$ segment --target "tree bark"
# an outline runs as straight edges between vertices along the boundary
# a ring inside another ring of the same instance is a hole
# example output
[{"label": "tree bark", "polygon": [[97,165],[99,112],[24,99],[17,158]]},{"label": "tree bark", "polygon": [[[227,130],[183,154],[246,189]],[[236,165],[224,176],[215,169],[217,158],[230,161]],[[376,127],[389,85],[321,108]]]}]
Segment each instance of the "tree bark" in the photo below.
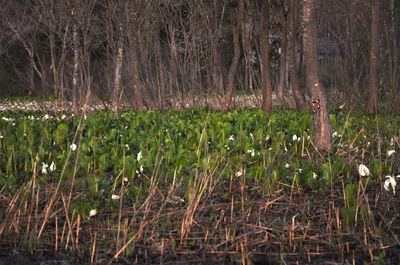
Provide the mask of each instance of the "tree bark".
[{"label": "tree bark", "polygon": [[301,111],[306,111],[307,109],[306,103],[303,94],[300,89],[298,74],[297,59],[297,27],[298,1],[296,0],[292,0],[290,7],[290,13],[289,17],[290,29],[289,37],[290,41],[289,60],[289,68],[290,82],[291,88],[297,109]]},{"label": "tree bark", "polygon": [[[135,16],[135,10],[132,10],[136,7],[130,4],[128,7],[130,11],[127,16],[127,20],[128,26],[127,34],[129,46],[129,52],[131,68],[133,86],[134,102],[134,106],[133,106],[136,111],[140,111],[144,109],[143,96],[142,86],[140,78],[139,65],[139,60],[137,50],[138,41],[137,31],[138,30],[136,26],[137,21],[130,20],[130,16]],[[137,3],[131,0],[132,4],[137,4]]]},{"label": "tree bark", "polygon": [[240,54],[239,31],[239,26],[238,24],[242,23],[243,19],[244,5],[243,0],[239,0],[238,23],[233,25],[233,37],[234,55],[229,70],[227,80],[227,84],[225,98],[225,102],[222,111],[223,113],[227,113],[229,110],[231,104],[234,86],[235,77],[236,71],[239,61]]},{"label": "tree bark", "polygon": [[330,122],[326,96],[323,88],[320,82],[318,74],[318,67],[316,40],[316,28],[314,12],[314,0],[303,0],[303,30],[304,48],[306,68],[307,82],[309,88],[311,92],[312,100],[313,121],[314,135],[314,143],[317,150],[326,151],[330,150],[332,143],[331,123]]},{"label": "tree bark", "polygon": [[116,59],[114,77],[113,103],[112,110],[115,114],[118,110],[119,104],[119,100],[121,96],[121,87],[123,56],[124,46],[123,42],[124,38],[123,31],[123,26],[119,24],[118,35],[117,54]]},{"label": "tree bark", "polygon": [[73,112],[76,116],[77,115],[79,114],[78,107],[78,80],[79,60],[79,42],[78,31],[76,23],[76,21],[74,21],[73,28],[73,50],[74,56],[73,63],[73,67],[72,88],[72,104]]},{"label": "tree bark", "polygon": [[378,89],[379,85],[378,76],[378,63],[379,41],[378,37],[379,15],[379,1],[372,1],[372,11],[371,34],[370,57],[370,67],[369,82],[370,80],[369,87],[368,110],[369,114],[377,114],[378,110]]},{"label": "tree bark", "polygon": [[261,81],[263,97],[262,104],[262,109],[267,112],[272,112],[272,87],[270,78],[269,59],[269,1],[267,0],[263,1],[261,15],[262,13],[261,24],[261,38],[260,42],[261,56]]},{"label": "tree bark", "polygon": [[159,29],[160,28],[156,27],[155,34],[155,48],[156,62],[156,66],[158,74],[158,86],[159,90],[158,92],[159,106],[161,113],[165,114],[166,112],[166,86],[165,88],[166,83],[165,78],[163,66],[163,60],[162,56],[160,40],[159,33]]},{"label": "tree bark", "polygon": [[277,89],[277,102],[278,106],[283,105],[283,99],[286,82],[287,67],[288,33],[288,18],[286,10],[287,7],[283,1],[281,1],[280,11],[281,15],[282,26],[281,37],[281,49],[280,58],[279,77],[279,81]]}]

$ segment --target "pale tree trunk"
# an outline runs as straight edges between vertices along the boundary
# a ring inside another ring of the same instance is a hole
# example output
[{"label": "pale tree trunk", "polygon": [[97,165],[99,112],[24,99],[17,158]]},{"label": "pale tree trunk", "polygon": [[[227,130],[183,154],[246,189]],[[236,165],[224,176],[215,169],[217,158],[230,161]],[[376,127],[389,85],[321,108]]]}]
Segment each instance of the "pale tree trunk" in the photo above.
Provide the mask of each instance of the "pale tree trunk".
[{"label": "pale tree trunk", "polygon": [[270,78],[269,59],[269,1],[267,0],[263,1],[261,16],[262,14],[261,23],[261,38],[260,42],[261,58],[261,81],[263,97],[262,102],[262,109],[267,112],[272,112],[272,87]]},{"label": "pale tree trunk", "polygon": [[113,100],[112,111],[117,113],[119,105],[119,101],[121,97],[121,88],[122,70],[123,60],[124,42],[123,27],[120,23],[119,27],[118,32],[117,53],[115,65],[114,80]]},{"label": "pale tree trunk", "polygon": [[78,107],[78,80],[79,60],[79,39],[77,26],[75,21],[74,23],[73,28],[73,48],[74,52],[73,67],[72,88],[72,104],[73,112],[75,115],[79,114]]},{"label": "pale tree trunk", "polygon": [[308,86],[311,92],[313,105],[312,109],[313,113],[314,143],[316,148],[321,151],[326,151],[330,150],[332,143],[331,122],[330,124],[326,95],[319,79],[317,66],[318,66],[316,42],[316,28],[314,12],[314,0],[303,0],[303,30],[304,48],[306,69],[307,81]]},{"label": "pale tree trunk", "polygon": [[28,51],[29,59],[29,71],[28,76],[29,81],[28,94],[29,96],[33,96],[34,94],[35,89],[34,72],[34,64],[35,66],[34,60],[34,56],[33,51],[29,49]]},{"label": "pale tree trunk", "polygon": [[238,23],[233,25],[233,40],[234,54],[229,70],[227,78],[227,85],[225,93],[225,100],[224,105],[222,110],[223,114],[228,112],[231,105],[232,98],[234,86],[235,76],[238,64],[239,64],[240,53],[240,49],[239,34],[240,29],[239,25],[244,22],[243,21],[244,9],[244,0],[239,0]]},{"label": "pale tree trunk", "polygon": [[379,1],[375,0],[376,1],[372,1],[372,14],[371,31],[370,60],[369,87],[368,110],[369,114],[377,114],[378,110],[378,89],[379,85],[378,76],[378,63],[379,41],[378,31],[379,21]]},{"label": "pale tree trunk", "polygon": [[289,60],[289,68],[290,82],[291,88],[297,109],[301,111],[306,111],[307,107],[305,101],[305,99],[300,89],[298,74],[297,61],[297,25],[298,4],[297,0],[292,0],[290,7],[290,13],[289,17],[290,29],[289,37],[290,41]]},{"label": "pale tree trunk", "polygon": [[59,82],[58,79],[58,75],[56,63],[55,47],[54,34],[55,34],[53,29],[51,26],[49,29],[49,34],[50,52],[51,68],[53,76],[54,92],[54,94],[57,98],[59,94],[59,90],[58,86]]}]

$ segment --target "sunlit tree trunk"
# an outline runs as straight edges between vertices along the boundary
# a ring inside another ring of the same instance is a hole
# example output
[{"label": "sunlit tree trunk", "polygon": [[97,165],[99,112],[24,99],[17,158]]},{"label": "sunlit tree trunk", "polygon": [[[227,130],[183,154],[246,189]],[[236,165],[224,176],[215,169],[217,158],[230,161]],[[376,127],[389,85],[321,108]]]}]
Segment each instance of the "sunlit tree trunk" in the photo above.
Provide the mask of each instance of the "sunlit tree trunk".
[{"label": "sunlit tree trunk", "polygon": [[272,87],[270,78],[269,59],[269,1],[265,0],[262,5],[261,16],[262,14],[261,23],[261,38],[260,42],[261,58],[261,81],[263,97],[262,102],[262,109],[267,112],[272,112]]},{"label": "sunlit tree trunk", "polygon": [[325,92],[320,82],[318,74],[318,66],[316,42],[316,28],[314,12],[314,0],[303,0],[303,33],[307,83],[311,93],[312,99],[313,122],[314,134],[314,143],[317,149],[325,152],[331,148],[332,140],[331,126]]},{"label": "sunlit tree trunk", "polygon": [[376,1],[372,1],[372,16],[371,29],[370,60],[369,87],[368,110],[369,114],[377,114],[378,110],[378,89],[379,85],[378,76],[378,63],[379,41],[378,37],[379,15],[379,1],[375,0]]}]

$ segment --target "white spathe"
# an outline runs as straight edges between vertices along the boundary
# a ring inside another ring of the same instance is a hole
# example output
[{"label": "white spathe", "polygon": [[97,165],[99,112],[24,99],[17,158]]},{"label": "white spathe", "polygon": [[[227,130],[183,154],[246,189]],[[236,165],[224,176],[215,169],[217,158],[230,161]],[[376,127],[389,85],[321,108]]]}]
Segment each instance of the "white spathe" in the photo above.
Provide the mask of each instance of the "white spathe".
[{"label": "white spathe", "polygon": [[[395,193],[397,184],[396,177],[397,178],[400,178],[400,175],[399,175],[395,177],[388,175],[385,178],[384,186],[385,190],[390,191],[388,192],[392,191],[394,195],[395,195]],[[392,190],[389,189],[391,188]]]},{"label": "white spathe", "polygon": [[360,175],[361,176],[365,177],[366,176],[370,176],[370,171],[364,164],[360,164],[358,167],[358,171]]}]

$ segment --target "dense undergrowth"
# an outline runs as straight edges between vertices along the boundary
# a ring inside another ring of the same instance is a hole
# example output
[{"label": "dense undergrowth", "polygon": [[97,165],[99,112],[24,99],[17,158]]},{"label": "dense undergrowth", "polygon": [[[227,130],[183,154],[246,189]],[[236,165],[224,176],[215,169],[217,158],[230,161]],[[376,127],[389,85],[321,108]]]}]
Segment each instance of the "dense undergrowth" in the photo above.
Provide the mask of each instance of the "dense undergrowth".
[{"label": "dense undergrowth", "polygon": [[[398,200],[396,191],[382,189],[385,176],[398,174],[399,118],[391,115],[372,117],[359,112],[331,114],[334,146],[330,152],[322,153],[315,149],[312,140],[312,121],[310,113],[301,113],[291,110],[277,109],[270,114],[257,110],[233,110],[225,115],[215,111],[201,110],[169,111],[165,116],[156,111],[132,112],[127,110],[117,114],[107,111],[93,112],[81,117],[73,117],[67,113],[3,112],[0,122],[0,179],[1,199],[0,232],[2,249],[39,253],[43,248],[72,251],[76,260],[83,262],[133,262],[160,263],[173,260],[184,260],[188,262],[240,262],[245,263],[303,261],[312,263],[317,260],[384,262],[393,259],[399,247],[397,235],[400,231],[399,217],[395,211]],[[361,176],[357,169],[362,163],[370,169],[369,176]]]}]

